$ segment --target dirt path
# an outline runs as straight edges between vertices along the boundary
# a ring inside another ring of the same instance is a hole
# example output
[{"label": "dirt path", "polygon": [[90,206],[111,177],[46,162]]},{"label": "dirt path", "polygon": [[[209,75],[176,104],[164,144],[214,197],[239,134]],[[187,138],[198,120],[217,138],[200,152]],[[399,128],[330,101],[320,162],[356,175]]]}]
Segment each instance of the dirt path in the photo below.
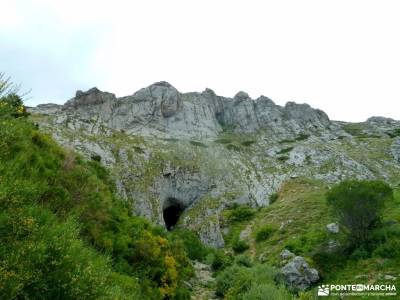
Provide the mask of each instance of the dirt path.
[{"label": "dirt path", "polygon": [[190,282],[192,289],[192,294],[191,299],[196,300],[216,300],[219,298],[215,294],[215,278],[212,277],[212,272],[209,266],[196,261],[193,262],[194,267],[196,276]]}]

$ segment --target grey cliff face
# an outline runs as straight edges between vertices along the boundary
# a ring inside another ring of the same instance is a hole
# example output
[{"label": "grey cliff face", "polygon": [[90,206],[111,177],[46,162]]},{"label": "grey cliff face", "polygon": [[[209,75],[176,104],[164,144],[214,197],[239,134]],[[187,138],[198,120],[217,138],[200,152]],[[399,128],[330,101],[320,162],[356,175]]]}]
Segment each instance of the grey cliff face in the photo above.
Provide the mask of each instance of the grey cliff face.
[{"label": "grey cliff face", "polygon": [[326,114],[305,104],[297,104],[290,102],[284,107],[276,105],[269,99],[263,96],[255,100],[251,99],[245,92],[238,92],[233,99],[217,96],[213,91],[208,89],[201,93],[179,93],[173,86],[166,82],[159,82],[140,90],[131,96],[116,98],[114,94],[109,93],[93,88],[85,92],[78,91],[75,97],[65,103],[60,112],[69,116],[85,119],[96,118],[111,129],[123,130],[130,133],[139,133],[144,135],[157,136],[166,135],[178,137],[186,136],[197,137],[214,137],[227,128],[236,132],[249,133],[267,129],[274,131],[278,134],[282,132],[294,134],[303,131],[313,131],[330,126],[330,121]]}]

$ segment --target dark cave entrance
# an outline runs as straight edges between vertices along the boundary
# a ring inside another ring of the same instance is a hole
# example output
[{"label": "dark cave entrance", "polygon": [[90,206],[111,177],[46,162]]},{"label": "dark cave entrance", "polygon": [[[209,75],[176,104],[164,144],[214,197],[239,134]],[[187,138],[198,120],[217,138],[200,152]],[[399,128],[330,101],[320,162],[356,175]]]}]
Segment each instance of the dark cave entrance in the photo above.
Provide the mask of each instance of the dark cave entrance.
[{"label": "dark cave entrance", "polygon": [[173,230],[178,221],[180,216],[184,210],[183,206],[179,203],[177,199],[171,198],[167,200],[168,206],[167,204],[163,211],[163,216],[165,224],[166,227],[168,231]]}]

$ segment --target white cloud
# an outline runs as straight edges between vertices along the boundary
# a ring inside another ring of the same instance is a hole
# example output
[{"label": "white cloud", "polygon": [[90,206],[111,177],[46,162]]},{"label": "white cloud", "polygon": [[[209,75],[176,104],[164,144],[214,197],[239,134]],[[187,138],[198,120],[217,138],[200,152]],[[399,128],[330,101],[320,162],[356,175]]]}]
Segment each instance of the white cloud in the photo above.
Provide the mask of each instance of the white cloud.
[{"label": "white cloud", "polygon": [[[0,21],[0,41],[7,35],[7,47],[18,45],[31,54],[33,50],[41,57],[49,57],[56,66],[52,70],[61,74],[40,73],[40,79],[50,86],[60,86],[60,91],[48,93],[44,84],[31,102],[38,103],[52,99],[61,102],[73,95],[72,89],[84,89],[94,85],[120,95],[130,94],[140,88],[160,80],[168,81],[182,91],[201,90],[208,86],[221,95],[231,96],[239,90],[244,90],[254,97],[264,94],[281,104],[290,101],[306,102],[325,111],[334,119],[361,121],[371,115],[383,115],[400,119],[398,104],[400,97],[398,82],[400,78],[400,42],[397,35],[400,25],[398,1],[340,0],[332,2],[317,0],[292,1],[186,0],[108,1],[17,1],[9,1],[10,13],[6,22]],[[38,78],[30,82],[28,78],[23,82],[35,91]]]}]

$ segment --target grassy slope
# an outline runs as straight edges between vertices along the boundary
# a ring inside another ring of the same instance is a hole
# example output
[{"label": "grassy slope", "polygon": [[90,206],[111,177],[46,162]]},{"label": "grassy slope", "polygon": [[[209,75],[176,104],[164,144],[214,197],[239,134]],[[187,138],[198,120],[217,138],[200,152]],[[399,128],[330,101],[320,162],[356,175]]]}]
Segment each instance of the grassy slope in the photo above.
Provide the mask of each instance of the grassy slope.
[{"label": "grassy slope", "polygon": [[[342,238],[326,231],[326,224],[335,221],[331,216],[325,200],[325,194],[328,188],[323,183],[306,179],[299,178],[288,181],[279,192],[279,199],[268,207],[252,211],[256,214],[251,220],[238,222],[230,222],[229,232],[226,236],[228,243],[228,248],[232,246],[233,241],[244,231],[249,233],[245,239],[250,248],[243,253],[257,261],[277,267],[282,266],[278,255],[284,248],[289,249],[296,254],[305,257],[311,265],[319,269],[322,279],[321,283],[331,284],[368,283],[391,283],[400,286],[400,258],[397,254],[390,258],[385,258],[373,253],[370,258],[350,259],[331,264],[326,268],[313,261],[313,255],[322,243],[330,239]],[[400,241],[399,227],[400,219],[400,189],[395,189],[395,200],[386,204],[383,218],[383,222],[395,223],[386,227],[398,233],[392,238]],[[267,239],[263,241],[256,241],[256,233],[266,226],[273,229]],[[313,298],[316,293],[315,289],[303,295],[304,299]],[[232,210],[226,210],[224,214],[226,220],[232,214]],[[394,281],[384,278],[385,274],[398,278]]]}]

